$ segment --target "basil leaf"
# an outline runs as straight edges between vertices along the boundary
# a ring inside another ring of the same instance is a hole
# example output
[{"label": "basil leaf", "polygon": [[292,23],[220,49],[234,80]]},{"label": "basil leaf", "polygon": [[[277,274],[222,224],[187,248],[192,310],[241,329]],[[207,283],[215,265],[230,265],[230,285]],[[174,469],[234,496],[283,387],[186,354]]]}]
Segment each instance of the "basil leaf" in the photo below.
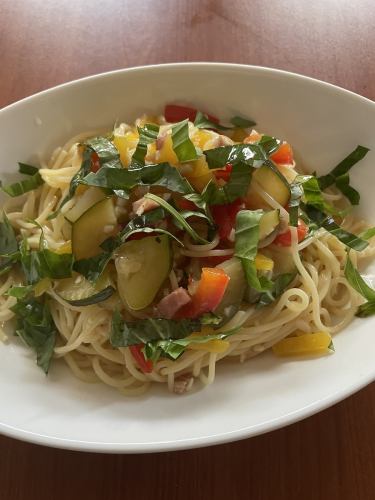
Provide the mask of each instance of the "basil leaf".
[{"label": "basil leaf", "polygon": [[29,295],[33,289],[33,285],[28,285],[26,286],[13,286],[4,293],[4,295],[9,296],[15,297],[18,299],[22,299]]},{"label": "basil leaf", "polygon": [[240,163],[248,165],[256,168],[261,166],[267,158],[267,155],[262,146],[255,144],[239,144],[231,146],[223,146],[205,151],[203,152],[206,157],[207,163],[210,169],[222,168],[228,163],[234,166]]},{"label": "basil leaf", "polygon": [[38,171],[37,173],[23,180],[4,186],[2,184],[0,180],[0,186],[2,190],[12,197],[16,197],[24,194],[31,191],[44,184],[43,180]]},{"label": "basil leaf", "polygon": [[234,116],[230,121],[235,127],[242,128],[248,128],[256,125],[256,122],[250,119],[245,118],[240,116]]},{"label": "basil leaf", "polygon": [[144,164],[144,160],[147,153],[147,146],[152,143],[156,141],[159,131],[159,126],[155,124],[145,124],[144,127],[137,127],[139,135],[138,143],[135,151],[132,157],[132,162],[135,162],[139,164]]},{"label": "basil leaf", "polygon": [[336,183],[336,179],[348,173],[351,168],[358,162],[365,157],[369,150],[368,148],[358,145],[357,148],[341,161],[329,174],[319,177],[318,179],[320,187],[322,190]]},{"label": "basil leaf", "polygon": [[186,195],[184,197],[195,204],[206,212],[207,217],[212,221],[212,218],[209,209],[209,205],[220,205],[232,203],[234,201],[239,198],[245,197],[251,182],[252,168],[245,164],[241,163],[233,166],[228,182],[223,186],[219,186],[213,181],[209,182],[201,193],[194,193]]},{"label": "basil leaf", "polygon": [[19,299],[15,305],[10,309],[15,313],[17,322],[16,327],[16,333],[22,338],[24,342],[36,352],[37,358],[37,363],[43,370],[47,374],[49,370],[50,364],[53,354],[57,334],[57,330],[51,315],[47,302],[43,302],[33,298],[27,298],[23,299]]},{"label": "basil leaf", "polygon": [[352,205],[358,205],[360,200],[360,195],[358,191],[356,190],[351,186],[350,185],[350,181],[349,174],[345,174],[336,178],[336,186],[344,195],[350,201]]},{"label": "basil leaf", "polygon": [[272,288],[261,293],[259,300],[257,304],[257,308],[262,307],[268,305],[276,300],[287,288],[294,279],[297,273],[286,273],[278,275],[272,284]]},{"label": "basil leaf", "polygon": [[344,244],[349,247],[357,251],[362,251],[368,246],[368,242],[353,234],[346,231],[335,222],[332,216],[328,215],[314,207],[310,205],[301,204],[302,209],[304,210],[309,219],[319,227],[321,227],[332,234]]},{"label": "basil leaf", "polygon": [[0,256],[9,256],[13,254],[18,251],[18,245],[16,237],[15,232],[6,215],[3,211],[3,222],[0,222]]},{"label": "basil leaf", "polygon": [[289,218],[289,225],[296,227],[298,226],[298,222],[299,208],[302,196],[304,191],[300,182],[293,182],[290,186],[290,196],[288,204]]},{"label": "basil leaf", "polygon": [[182,215],[174,208],[167,202],[162,198],[151,193],[147,193],[144,197],[152,200],[156,202],[176,219],[180,225],[191,237],[195,241],[202,244],[210,243],[200,236],[196,232],[188,223]]},{"label": "basil leaf", "polygon": [[360,317],[368,317],[374,314],[375,314],[375,300],[371,300],[359,306],[356,316]]},{"label": "basil leaf", "polygon": [[273,136],[263,135],[259,141],[258,140],[258,145],[262,147],[264,151],[268,156],[275,152],[279,149],[280,146],[282,141],[281,140],[274,137]]},{"label": "basil leaf", "polygon": [[79,307],[86,306],[99,303],[106,300],[114,294],[115,290],[112,286],[107,286],[107,287],[92,295],[81,299],[72,300],[68,300],[63,297],[63,299],[71,305]]},{"label": "basil leaf", "polygon": [[357,269],[355,269],[348,253],[344,269],[344,273],[347,280],[352,287],[366,299],[369,301],[375,301],[375,292],[365,281],[361,276]]},{"label": "basil leaf", "polygon": [[85,278],[91,282],[95,282],[101,275],[108,263],[111,259],[112,255],[112,251],[105,251],[93,257],[85,259],[81,259],[74,262],[73,267],[74,270],[85,277]]},{"label": "basil leaf", "polygon": [[197,111],[196,117],[194,121],[194,122],[195,127],[202,129],[208,129],[221,130],[223,131],[232,129],[232,127],[227,127],[213,121],[209,119],[208,115],[201,113],[203,112]]},{"label": "basil leaf", "polygon": [[146,343],[153,340],[168,339],[179,339],[187,336],[195,331],[200,331],[201,328],[199,320],[184,319],[180,320],[154,319],[150,318],[142,320],[138,320],[133,322],[127,322],[123,320],[119,311],[115,311],[113,315],[110,339],[112,347],[125,347],[142,343]]},{"label": "basil leaf", "polygon": [[362,232],[359,236],[361,239],[368,240],[375,236],[375,227],[372,227]]},{"label": "basil leaf", "polygon": [[19,173],[26,175],[35,175],[39,170],[37,167],[27,164],[20,162],[18,163],[19,167]]},{"label": "basil leaf", "polygon": [[216,326],[222,323],[223,318],[222,317],[211,312],[208,312],[199,317],[199,322],[200,320],[201,325],[212,325]]},{"label": "basil leaf", "polygon": [[96,173],[90,173],[79,181],[81,184],[115,190],[122,190],[128,193],[130,190],[139,185],[164,187],[174,192],[178,192],[182,194],[195,192],[188,181],[182,176],[177,168],[171,166],[167,163],[147,165],[129,170],[127,169],[115,169],[110,167],[104,166]]},{"label": "basil leaf", "polygon": [[[84,145],[90,149],[92,154],[93,151],[98,155],[100,164],[102,166],[110,161],[113,166],[117,165],[118,160],[118,167],[122,167],[119,159],[120,157],[119,152],[113,143],[105,137],[101,136],[98,136],[85,141]],[[90,157],[91,159],[91,153]]]},{"label": "basil leaf", "polygon": [[20,244],[20,255],[21,265],[28,284],[32,285],[44,278],[59,279],[70,277],[73,263],[73,258],[72,254],[58,254],[46,248],[42,248],[38,251],[29,249],[26,239]]},{"label": "basil leaf", "polygon": [[194,145],[189,136],[189,121],[190,120],[186,119],[182,121],[173,125],[172,128],[172,139],[173,149],[179,161],[182,162],[192,161],[197,159],[198,155]]},{"label": "basil leaf", "polygon": [[257,253],[259,240],[259,228],[260,220],[264,213],[264,210],[241,210],[236,216],[235,239],[235,251],[234,256],[240,258],[248,285],[258,291],[262,291],[270,285],[264,281],[260,281],[257,275],[257,271],[255,265],[255,258]]},{"label": "basil leaf", "polygon": [[238,327],[231,330],[208,335],[196,335],[178,339],[160,340],[151,341],[146,343],[144,348],[144,352],[146,359],[150,359],[156,361],[161,355],[175,360],[181,355],[190,344],[195,343],[202,344],[214,340],[220,340],[224,339],[238,331]]}]

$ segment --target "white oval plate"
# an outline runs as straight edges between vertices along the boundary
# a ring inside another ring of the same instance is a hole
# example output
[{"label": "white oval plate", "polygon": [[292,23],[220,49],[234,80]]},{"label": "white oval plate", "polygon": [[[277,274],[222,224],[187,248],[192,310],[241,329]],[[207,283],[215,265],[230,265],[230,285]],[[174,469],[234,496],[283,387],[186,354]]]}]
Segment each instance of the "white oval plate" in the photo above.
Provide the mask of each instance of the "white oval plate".
[{"label": "white oval plate", "polygon": [[[152,452],[203,446],[231,441],[266,432],[304,418],[346,397],[375,379],[375,319],[356,320],[335,338],[336,354],[311,360],[279,360],[269,353],[243,364],[219,364],[215,384],[182,397],[169,394],[164,387],[158,387],[140,398],[126,398],[106,386],[86,384],[75,379],[63,364],[56,363],[47,379],[34,363],[32,355],[23,347],[12,341],[9,345],[0,345],[0,432],[13,437],[56,447],[105,452]],[[360,143],[373,149],[352,173],[353,184],[362,194],[361,212],[375,223],[375,198],[372,191],[375,156],[375,104],[367,99],[325,83],[278,70],[227,64],[191,63],[128,69],[87,78],[54,88],[11,105],[0,112],[0,138],[1,178],[16,171],[17,161],[37,161],[38,155],[47,156],[53,149],[78,132],[104,127],[111,128],[115,121],[132,121],[145,111],[162,111],[164,103],[187,102],[223,118],[239,114],[255,118],[259,130],[287,139],[308,168],[324,173]]]}]

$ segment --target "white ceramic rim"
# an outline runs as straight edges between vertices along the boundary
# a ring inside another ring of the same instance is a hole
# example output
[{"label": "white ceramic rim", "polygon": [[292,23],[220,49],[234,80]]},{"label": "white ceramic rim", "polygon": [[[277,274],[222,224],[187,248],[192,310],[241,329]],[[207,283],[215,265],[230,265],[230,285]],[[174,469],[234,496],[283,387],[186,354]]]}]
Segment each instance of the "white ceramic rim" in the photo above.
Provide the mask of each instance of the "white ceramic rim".
[{"label": "white ceramic rim", "polygon": [[[58,438],[31,432],[0,423],[0,433],[6,436],[32,443],[56,448],[80,451],[108,453],[152,453],[196,448],[233,442],[276,430],[299,421],[320,412],[350,396],[375,380],[375,365],[373,373],[358,379],[352,384],[331,395],[283,416],[263,422],[255,426],[245,427],[234,431],[186,439],[148,443],[126,443],[86,441],[65,439]],[[354,100],[365,102],[369,105],[375,107],[375,102],[369,99],[335,85],[310,77],[287,71],[274,68],[242,64],[207,62],[184,62],[142,66],[120,69],[89,76],[64,83],[24,98],[1,109],[0,114],[4,114],[34,97],[46,95],[58,89],[76,85],[86,81],[105,78],[112,74],[148,71],[152,69],[176,69],[190,67],[210,67],[218,69],[231,69],[240,71],[249,70],[261,73],[278,74],[314,83],[337,92],[343,93]]]}]

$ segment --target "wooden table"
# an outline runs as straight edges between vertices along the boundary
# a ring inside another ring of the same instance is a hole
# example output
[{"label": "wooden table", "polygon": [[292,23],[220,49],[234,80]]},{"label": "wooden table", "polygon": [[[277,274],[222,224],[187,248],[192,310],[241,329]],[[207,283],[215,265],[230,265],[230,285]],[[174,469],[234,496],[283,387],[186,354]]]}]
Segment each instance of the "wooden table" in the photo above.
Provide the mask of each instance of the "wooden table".
[{"label": "wooden table", "polygon": [[[373,0],[169,0],[0,0],[0,107],[44,89],[69,80],[104,71],[136,65],[182,61],[223,61],[269,66],[298,72],[339,85],[375,100],[375,5]],[[350,500],[375,498],[375,383],[334,407],[304,421],[266,435],[236,443],[191,451],[149,455],[101,455],[55,450],[0,437],[0,498],[5,500],[57,498],[160,499],[200,498],[211,499],[309,499]]]}]

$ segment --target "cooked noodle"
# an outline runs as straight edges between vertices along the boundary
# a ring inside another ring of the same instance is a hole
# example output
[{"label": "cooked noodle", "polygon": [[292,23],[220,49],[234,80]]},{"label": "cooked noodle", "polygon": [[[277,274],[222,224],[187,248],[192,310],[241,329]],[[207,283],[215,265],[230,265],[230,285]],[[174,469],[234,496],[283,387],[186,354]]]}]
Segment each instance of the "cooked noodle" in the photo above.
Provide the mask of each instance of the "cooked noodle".
[{"label": "cooked noodle", "polygon": [[[100,382],[117,389],[125,395],[136,395],[145,392],[152,382],[167,384],[170,390],[174,389],[176,381],[187,375],[185,387],[191,388],[193,376],[205,384],[211,384],[215,378],[216,364],[225,358],[234,358],[242,362],[262,352],[289,335],[297,331],[308,333],[323,331],[334,334],[350,323],[362,298],[347,282],[344,276],[345,246],[334,237],[321,229],[301,243],[297,241],[296,228],[291,228],[291,248],[283,250],[290,255],[298,271],[291,288],[284,291],[278,300],[269,306],[259,309],[252,305],[243,303],[241,309],[222,327],[223,331],[238,329],[237,333],[227,337],[228,347],[225,352],[217,353],[188,349],[176,360],[161,358],[155,363],[151,373],[142,373],[128,348],[113,348],[109,342],[112,314],[111,308],[101,304],[79,307],[71,306],[52,289],[48,290],[51,314],[60,335],[55,350],[55,357],[63,359],[76,377],[85,382]],[[80,167],[82,158],[78,142],[94,134],[88,133],[74,138],[61,148],[57,148],[40,172],[45,181],[44,185],[17,199],[11,199],[3,206],[10,222],[27,240],[31,248],[38,248],[41,231],[30,219],[34,219],[43,229],[49,248],[55,251],[69,239],[67,224],[63,215],[76,204],[74,198],[66,204],[56,219],[48,220],[48,215],[57,208],[59,202],[67,193],[71,179]],[[203,245],[195,244],[185,236],[185,247],[180,250],[180,255],[197,258],[233,255],[234,248],[218,248],[219,240],[217,234],[211,243]],[[1,277],[0,292],[0,320],[3,324],[15,315],[10,309],[16,302],[15,297],[7,297],[3,294],[13,285],[21,282],[15,272]],[[280,210],[282,218],[289,220],[289,213],[258,185],[254,185],[257,191],[271,206]],[[358,233],[366,224],[348,215],[343,224],[347,230]],[[367,250],[353,256],[357,265],[364,258],[375,255],[375,247],[372,242]],[[325,197],[339,205],[343,203],[342,194],[333,192]],[[169,277],[171,289],[176,290],[179,286],[175,271],[171,270]],[[143,317],[143,313],[133,314],[128,310],[131,317]],[[0,338],[5,336],[1,328]]]}]

